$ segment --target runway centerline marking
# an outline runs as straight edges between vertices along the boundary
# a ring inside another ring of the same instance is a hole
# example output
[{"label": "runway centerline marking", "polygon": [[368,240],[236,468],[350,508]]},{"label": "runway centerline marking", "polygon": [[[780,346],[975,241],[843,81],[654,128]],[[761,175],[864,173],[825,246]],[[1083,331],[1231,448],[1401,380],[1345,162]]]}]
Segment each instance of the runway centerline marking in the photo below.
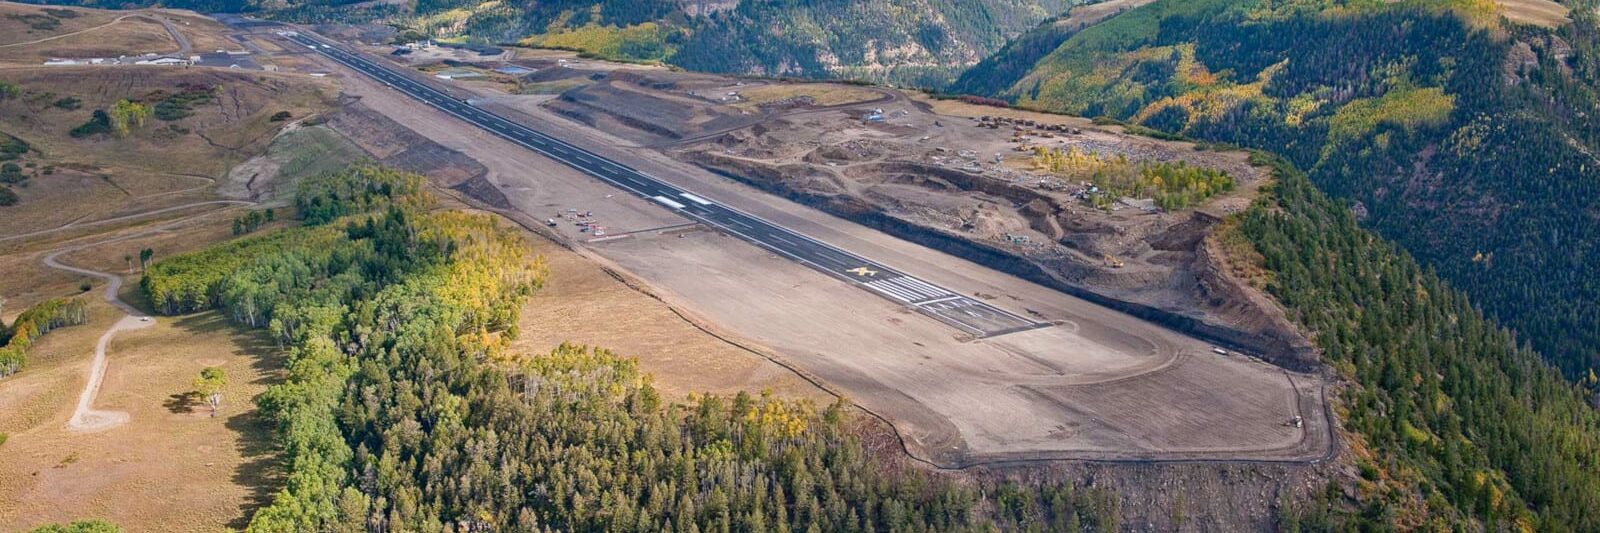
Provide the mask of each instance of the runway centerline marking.
[{"label": "runway centerline marking", "polygon": [[[283,31],[278,35],[307,47],[328,58],[455,117],[639,197],[662,204],[689,218],[777,253],[830,276],[867,287],[871,292],[910,306],[921,313],[953,327],[984,337],[1049,326],[976,300],[972,300],[817,239],[789,229],[733,207],[718,204],[655,177],[575,145],[477,107],[366,58],[325,44],[296,31]],[[864,283],[848,275],[855,270],[844,267],[853,266],[885,273],[882,280]],[[970,322],[949,311],[948,303],[961,302],[960,309],[975,320]],[[936,298],[938,306],[921,305],[914,302]],[[681,204],[672,197],[687,199],[695,205]]]}]

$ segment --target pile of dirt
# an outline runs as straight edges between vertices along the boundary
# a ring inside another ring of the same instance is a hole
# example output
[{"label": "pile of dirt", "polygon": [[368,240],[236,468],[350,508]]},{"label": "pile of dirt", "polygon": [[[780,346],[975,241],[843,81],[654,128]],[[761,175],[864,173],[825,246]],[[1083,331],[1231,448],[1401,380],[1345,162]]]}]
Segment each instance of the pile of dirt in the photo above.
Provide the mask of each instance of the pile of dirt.
[{"label": "pile of dirt", "polygon": [[[604,72],[602,81],[566,91],[543,105],[563,116],[623,138],[662,148],[674,158],[842,217],[1194,335],[1298,369],[1310,368],[1316,354],[1287,321],[1275,319],[1270,299],[1233,277],[1206,248],[1206,237],[1225,214],[1246,207],[1267,174],[1249,164],[1244,154],[1196,150],[1193,145],[1134,136],[1085,123],[1068,127],[1032,115],[1003,129],[988,121],[936,114],[929,105],[889,95],[867,107],[740,109],[737,95],[761,89],[732,80],[663,71],[620,69]],[[1222,170],[1239,180],[1237,190],[1205,200],[1198,208],[1167,213],[1148,199],[1112,199],[1112,206],[1090,203],[1089,185],[1034,171],[1029,157],[1038,146],[1145,162],[1175,162]]]},{"label": "pile of dirt", "polygon": [[575,121],[636,142],[655,144],[697,137],[710,133],[749,126],[759,121],[761,116],[746,114],[740,110],[663,90],[675,87],[673,81],[656,78],[642,78],[637,72],[615,71],[596,83],[563,92],[560,97],[545,104],[547,108]]}]

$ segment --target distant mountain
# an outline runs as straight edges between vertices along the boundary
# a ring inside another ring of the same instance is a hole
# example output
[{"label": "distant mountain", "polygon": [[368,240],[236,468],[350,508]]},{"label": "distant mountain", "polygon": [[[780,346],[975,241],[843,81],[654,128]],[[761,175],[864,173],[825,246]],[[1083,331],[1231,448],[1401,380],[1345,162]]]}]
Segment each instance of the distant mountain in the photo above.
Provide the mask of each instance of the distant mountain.
[{"label": "distant mountain", "polygon": [[[1277,277],[1268,289],[1314,337],[1329,367],[1346,385],[1335,400],[1350,452],[1341,458],[1357,468],[1356,491],[1327,490],[1316,502],[1292,504],[1283,530],[1469,530],[1596,531],[1600,472],[1595,469],[1597,387],[1600,358],[1600,110],[1600,32],[1594,0],[1563,6],[1543,1],[1431,0],[1159,0],[1086,27],[1054,21],[1039,26],[958,77],[951,91],[1005,98],[1024,106],[1122,120],[1174,134],[1265,149],[1288,158],[1265,201],[1237,219],[1263,265]],[[1408,255],[1353,228],[1357,221],[1408,249]],[[1520,346],[1531,346],[1578,382],[1565,380]],[[1451,283],[1436,283],[1430,269]],[[1307,169],[1309,181],[1290,167]]]},{"label": "distant mountain", "polygon": [[1600,33],[1594,0],[1577,0],[1567,7],[1542,0],[1403,0],[1391,3],[1356,0],[1159,0],[1081,30],[1054,22],[1043,24],[968,71],[950,86],[956,92],[1003,97],[1028,107],[1125,120],[1172,133],[1269,150],[1287,156],[1321,188],[1346,203],[1367,226],[1398,242],[1575,378],[1600,365],[1600,231]]},{"label": "distant mountain", "polygon": [[102,7],[157,4],[206,12],[248,12],[302,22],[380,22],[411,30],[412,35],[496,43],[514,43],[573,49],[609,59],[661,62],[709,72],[816,78],[845,78],[926,86],[944,86],[965,68],[996,51],[1009,39],[1060,13],[1078,0],[416,0],[412,2],[316,0],[81,0],[72,3]]}]

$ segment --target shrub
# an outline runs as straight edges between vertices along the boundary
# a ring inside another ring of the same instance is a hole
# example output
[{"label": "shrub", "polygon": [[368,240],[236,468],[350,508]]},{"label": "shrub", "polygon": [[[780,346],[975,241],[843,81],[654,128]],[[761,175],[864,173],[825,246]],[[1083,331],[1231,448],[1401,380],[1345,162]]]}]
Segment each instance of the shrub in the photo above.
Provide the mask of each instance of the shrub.
[{"label": "shrub", "polygon": [[30,146],[24,141],[20,139],[0,134],[0,161],[7,161],[14,160],[19,158],[30,150]]},{"label": "shrub", "polygon": [[70,136],[77,138],[83,138],[112,132],[110,116],[103,110],[95,110],[92,115],[91,119],[87,122],[75,128],[69,132]]},{"label": "shrub", "polygon": [[68,524],[53,524],[42,526],[32,530],[31,533],[121,533],[121,529],[112,523],[101,520],[85,520],[83,521],[75,521]]},{"label": "shrub", "polygon": [[209,103],[213,98],[213,87],[197,84],[182,84],[179,92],[164,97],[155,104],[154,115],[159,119],[166,121],[179,120],[192,115],[194,106]]},{"label": "shrub", "polygon": [[27,24],[32,30],[45,31],[56,30],[60,25],[60,20],[52,16],[41,14],[7,14],[6,18]]},{"label": "shrub", "polygon": [[22,173],[22,168],[14,163],[8,162],[0,165],[0,183],[11,184],[18,184],[27,180],[27,176]]}]

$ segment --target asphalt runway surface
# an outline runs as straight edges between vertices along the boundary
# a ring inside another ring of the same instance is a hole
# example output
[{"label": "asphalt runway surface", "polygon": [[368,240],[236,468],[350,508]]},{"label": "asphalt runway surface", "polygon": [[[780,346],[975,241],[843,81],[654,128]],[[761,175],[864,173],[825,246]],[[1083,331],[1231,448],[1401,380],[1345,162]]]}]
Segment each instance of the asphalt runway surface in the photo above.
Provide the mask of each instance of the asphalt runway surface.
[{"label": "asphalt runway surface", "polygon": [[635,169],[487,111],[416,80],[404,72],[304,33],[288,31],[280,33],[286,38],[444,112],[625,191],[658,204],[685,217],[724,232],[924,314],[975,337],[990,337],[1050,326],[980,301],[703,197]]}]

